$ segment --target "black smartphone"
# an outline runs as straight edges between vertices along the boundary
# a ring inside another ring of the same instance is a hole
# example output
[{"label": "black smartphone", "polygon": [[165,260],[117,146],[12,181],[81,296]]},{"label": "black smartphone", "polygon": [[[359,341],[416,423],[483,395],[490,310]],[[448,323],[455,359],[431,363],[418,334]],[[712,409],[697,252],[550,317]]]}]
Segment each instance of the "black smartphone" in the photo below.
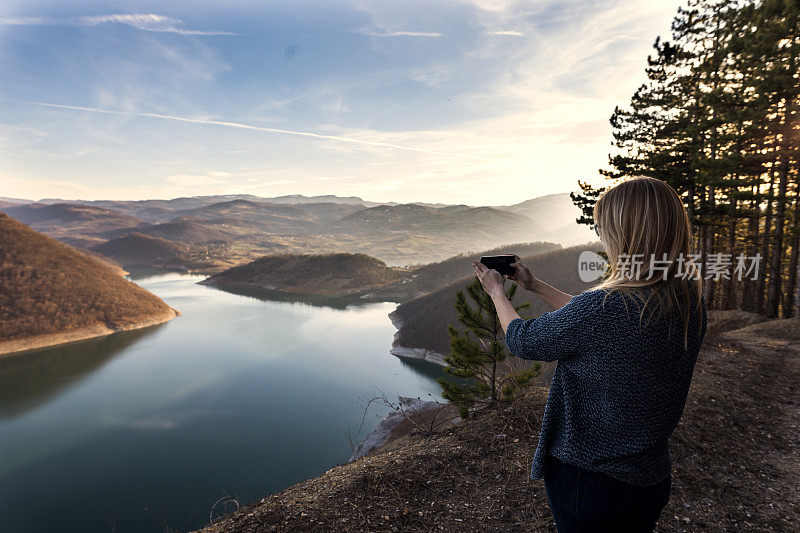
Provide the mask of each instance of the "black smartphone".
[{"label": "black smartphone", "polygon": [[502,254],[504,255],[490,256],[482,256],[480,262],[488,268],[493,269],[503,275],[514,275],[516,270],[515,267],[510,266],[515,260],[515,254]]}]

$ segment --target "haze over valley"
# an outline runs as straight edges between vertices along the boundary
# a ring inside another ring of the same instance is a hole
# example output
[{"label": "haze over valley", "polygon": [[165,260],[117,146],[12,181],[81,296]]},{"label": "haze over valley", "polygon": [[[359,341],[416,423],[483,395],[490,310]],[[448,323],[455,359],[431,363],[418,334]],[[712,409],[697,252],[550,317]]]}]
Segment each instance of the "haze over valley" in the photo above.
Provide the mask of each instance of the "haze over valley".
[{"label": "haze over valley", "polygon": [[513,242],[548,241],[568,246],[594,240],[593,232],[574,223],[579,212],[566,193],[537,198],[509,206],[469,206],[465,205],[376,203],[353,197],[295,195],[267,198],[244,195],[211,196],[141,201],[66,201],[55,199],[25,202],[18,199],[3,199],[0,210],[41,232],[76,247],[97,252],[117,261],[213,273],[269,254],[282,253],[302,254],[346,252],[368,254],[394,267],[440,261],[463,252],[482,250]]}]

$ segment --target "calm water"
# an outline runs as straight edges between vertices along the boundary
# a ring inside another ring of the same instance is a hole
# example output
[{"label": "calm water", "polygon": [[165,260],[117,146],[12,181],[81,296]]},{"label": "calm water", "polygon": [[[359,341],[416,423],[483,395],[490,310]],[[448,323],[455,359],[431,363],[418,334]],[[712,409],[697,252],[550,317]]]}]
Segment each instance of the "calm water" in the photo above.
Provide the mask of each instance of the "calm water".
[{"label": "calm water", "polygon": [[[345,431],[357,432],[365,403],[377,386],[391,397],[438,395],[439,367],[402,361],[388,353],[395,330],[387,316],[396,304],[376,303],[346,306],[340,303],[267,301],[240,294],[232,294],[196,284],[202,277],[183,274],[150,272],[135,280],[183,313],[181,317],[157,327],[35,352],[0,361],[0,509],[3,531],[141,531],[186,530],[206,524],[213,502],[230,495],[245,503],[315,475],[348,460],[352,451]],[[373,429],[387,409],[371,407],[361,437]]]}]

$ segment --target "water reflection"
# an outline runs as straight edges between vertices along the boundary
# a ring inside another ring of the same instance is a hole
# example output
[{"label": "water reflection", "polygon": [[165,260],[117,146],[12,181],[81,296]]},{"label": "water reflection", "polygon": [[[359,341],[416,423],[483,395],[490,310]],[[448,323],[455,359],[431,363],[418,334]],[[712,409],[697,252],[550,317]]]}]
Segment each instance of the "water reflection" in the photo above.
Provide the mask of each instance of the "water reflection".
[{"label": "water reflection", "polygon": [[210,288],[228,293],[270,302],[298,303],[316,307],[324,307],[343,310],[349,307],[358,307],[367,305],[375,302],[369,302],[357,296],[351,295],[332,296],[328,295],[304,294],[288,293],[280,291],[263,288],[221,287],[207,285],[203,285]]},{"label": "water reflection", "polygon": [[172,270],[152,267],[151,266],[134,264],[125,264],[122,268],[129,273],[125,276],[132,281],[138,281],[153,278],[168,276],[172,274],[183,275],[191,275],[190,273],[176,269]]},{"label": "water reflection", "polygon": [[424,360],[416,360],[404,357],[402,358],[398,358],[403,366],[418,376],[434,380],[440,377],[444,377],[456,382],[456,378],[443,372],[439,366]]},{"label": "water reflection", "polygon": [[163,325],[158,325],[153,327],[132,331],[120,332],[107,336],[77,342],[65,345],[22,353],[0,359],[0,420],[13,419],[49,401],[75,386],[111,360],[121,352],[143,338],[153,333]]},{"label": "water reflection", "polygon": [[[132,278],[183,314],[162,326],[32,352],[0,361],[0,506],[4,531],[95,531],[140,532],[195,528],[204,525],[213,502],[225,495],[235,495],[243,503],[321,473],[348,460],[352,453],[346,434],[362,425],[363,401],[378,388],[392,400],[399,396],[439,398],[441,369],[423,361],[402,361],[388,352],[395,330],[387,316],[396,304],[355,301],[350,304],[297,296],[283,301],[217,290],[196,283],[204,277],[182,273],[128,269]],[[375,405],[364,423],[362,437],[374,428],[389,408]]]}]

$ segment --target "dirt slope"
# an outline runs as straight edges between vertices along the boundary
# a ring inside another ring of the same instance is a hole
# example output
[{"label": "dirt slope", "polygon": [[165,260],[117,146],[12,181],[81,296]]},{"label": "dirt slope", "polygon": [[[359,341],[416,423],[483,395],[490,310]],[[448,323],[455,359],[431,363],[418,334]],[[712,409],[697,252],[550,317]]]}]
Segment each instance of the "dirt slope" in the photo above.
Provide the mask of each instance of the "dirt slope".
[{"label": "dirt slope", "polygon": [[[421,438],[403,448],[341,466],[254,503],[206,528],[210,532],[325,531],[351,532],[364,531],[555,531],[542,482],[527,479],[547,391],[537,388],[501,412],[485,412],[471,422],[458,424],[428,439]],[[663,513],[656,531],[800,531],[800,447],[800,348],[798,343],[758,337],[727,340],[728,335],[711,335],[699,358],[683,418],[672,439],[673,489],[669,504]]]}]

